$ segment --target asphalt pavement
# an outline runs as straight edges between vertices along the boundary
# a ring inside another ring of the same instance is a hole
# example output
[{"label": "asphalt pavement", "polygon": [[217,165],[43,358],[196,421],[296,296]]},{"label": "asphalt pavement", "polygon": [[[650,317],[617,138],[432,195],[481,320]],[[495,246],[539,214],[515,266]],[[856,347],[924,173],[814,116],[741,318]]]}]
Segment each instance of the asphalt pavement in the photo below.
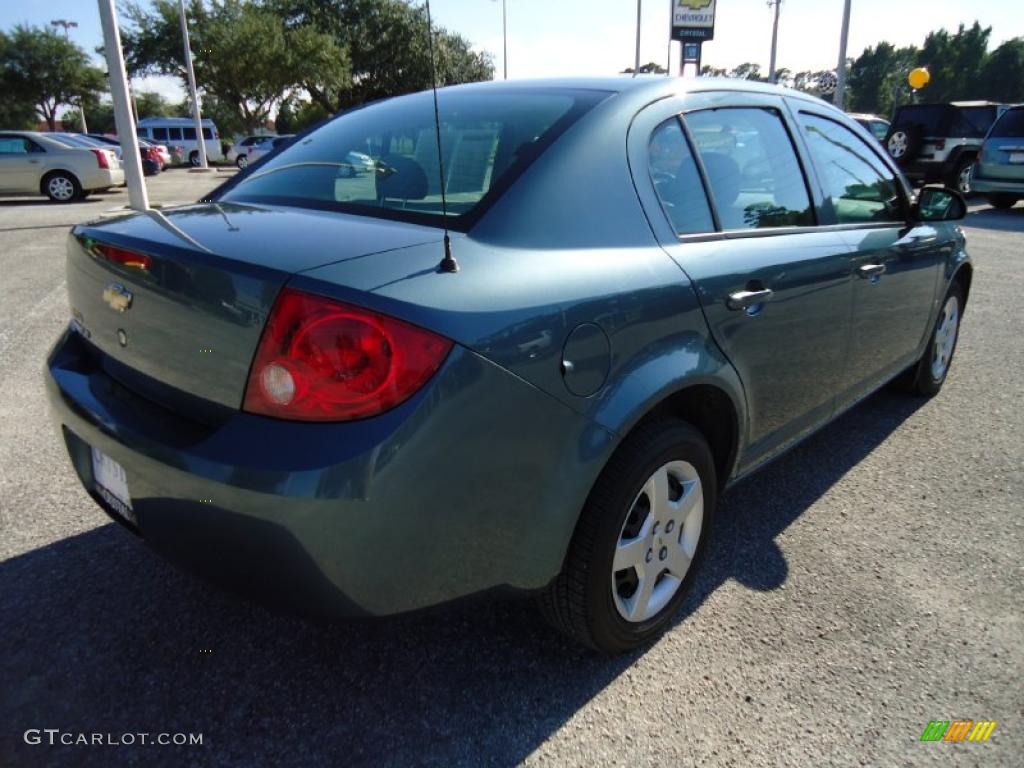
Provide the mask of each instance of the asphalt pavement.
[{"label": "asphalt pavement", "polygon": [[[935,765],[1019,766],[1024,752],[1024,369],[1024,203],[1007,212],[974,205],[965,226],[977,270],[956,358],[943,393],[927,403],[887,390],[875,395],[784,457],[726,494],[702,574],[673,629],[647,651],[611,660],[579,649],[547,628],[528,603],[481,604],[380,623],[322,624],[272,613],[178,572],[104,515],[78,485],[46,410],[42,379],[43,357],[68,320],[64,278],[64,240],[70,225],[127,202],[119,192],[63,207],[32,199],[0,201],[0,766],[430,766]],[[920,743],[929,720],[997,720],[987,743]],[[172,171],[150,181],[156,202],[194,201],[224,178]],[[202,734],[202,745],[121,744],[59,745],[60,733],[122,741],[140,734]],[[28,730],[39,729],[40,744],[25,743]],[[59,729],[54,747],[44,729]]]}]

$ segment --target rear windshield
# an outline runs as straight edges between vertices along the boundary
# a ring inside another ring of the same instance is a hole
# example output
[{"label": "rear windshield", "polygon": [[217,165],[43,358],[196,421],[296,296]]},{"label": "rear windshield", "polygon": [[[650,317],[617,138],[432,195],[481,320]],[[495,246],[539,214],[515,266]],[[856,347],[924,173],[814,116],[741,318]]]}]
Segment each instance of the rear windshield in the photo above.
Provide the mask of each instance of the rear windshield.
[{"label": "rear windshield", "polygon": [[998,138],[1012,137],[1015,138],[1024,138],[1024,108],[1016,108],[1008,111],[999,119],[993,127],[990,136]]},{"label": "rear windshield", "polygon": [[[222,200],[288,205],[365,214],[428,223],[440,223],[442,211],[438,142],[432,93],[426,92],[386,100],[346,113],[296,141],[237,182],[222,196]],[[448,212],[454,226],[470,223],[562,132],[609,93],[549,89],[492,92],[440,91],[439,98],[441,144]]]}]

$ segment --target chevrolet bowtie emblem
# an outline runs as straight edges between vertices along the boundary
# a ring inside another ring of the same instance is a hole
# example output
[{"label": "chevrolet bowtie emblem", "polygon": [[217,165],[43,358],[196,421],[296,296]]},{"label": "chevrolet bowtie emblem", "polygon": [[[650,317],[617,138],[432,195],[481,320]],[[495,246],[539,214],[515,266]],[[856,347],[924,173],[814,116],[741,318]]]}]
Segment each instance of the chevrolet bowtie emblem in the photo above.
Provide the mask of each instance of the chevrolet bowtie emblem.
[{"label": "chevrolet bowtie emblem", "polygon": [[683,7],[695,11],[707,9],[711,4],[711,0],[679,0],[678,5],[679,7]]},{"label": "chevrolet bowtie emblem", "polygon": [[103,300],[113,309],[119,312],[124,312],[131,307],[133,297],[132,293],[123,286],[117,283],[112,283],[104,289],[102,296]]}]

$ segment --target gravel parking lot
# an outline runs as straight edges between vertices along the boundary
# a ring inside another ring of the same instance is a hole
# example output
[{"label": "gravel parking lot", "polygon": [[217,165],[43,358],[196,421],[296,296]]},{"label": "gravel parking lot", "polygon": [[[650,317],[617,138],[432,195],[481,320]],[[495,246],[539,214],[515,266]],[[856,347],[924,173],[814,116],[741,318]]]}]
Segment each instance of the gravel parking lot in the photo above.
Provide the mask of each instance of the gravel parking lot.
[{"label": "gravel parking lot", "polygon": [[[41,372],[45,355],[67,320],[63,243],[70,225],[127,202],[124,191],[62,207],[39,200],[0,200],[0,682],[0,766],[69,765],[368,765],[781,766],[1020,765],[1024,749],[1024,442],[1024,327],[1018,307],[1024,292],[1024,204],[1005,212],[974,204],[966,225],[976,273],[956,360],[942,395],[926,403],[884,390],[727,495],[703,572],[673,630],[646,652],[611,660],[579,650],[549,630],[526,603],[465,607],[387,622],[327,625],[274,614],[177,572],[104,515],[78,486],[46,411]],[[202,734],[202,745],[56,746],[25,744],[27,729],[58,729],[69,734]],[[195,201],[225,177],[174,170],[149,181],[154,202]],[[988,743],[920,743],[929,720],[996,720],[998,724]]]}]

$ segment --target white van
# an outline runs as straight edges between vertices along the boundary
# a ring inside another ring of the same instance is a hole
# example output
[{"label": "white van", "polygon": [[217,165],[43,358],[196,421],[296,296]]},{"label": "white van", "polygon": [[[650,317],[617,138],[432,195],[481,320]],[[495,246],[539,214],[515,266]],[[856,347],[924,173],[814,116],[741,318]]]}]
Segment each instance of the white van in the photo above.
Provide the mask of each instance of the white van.
[{"label": "white van", "polygon": [[[185,151],[185,157],[192,166],[199,166],[198,144],[193,118],[177,118],[153,117],[138,121],[137,130],[139,136],[158,143],[182,146]],[[218,162],[224,159],[218,130],[211,119],[203,119],[202,124],[202,132],[205,143],[208,162]]]}]

